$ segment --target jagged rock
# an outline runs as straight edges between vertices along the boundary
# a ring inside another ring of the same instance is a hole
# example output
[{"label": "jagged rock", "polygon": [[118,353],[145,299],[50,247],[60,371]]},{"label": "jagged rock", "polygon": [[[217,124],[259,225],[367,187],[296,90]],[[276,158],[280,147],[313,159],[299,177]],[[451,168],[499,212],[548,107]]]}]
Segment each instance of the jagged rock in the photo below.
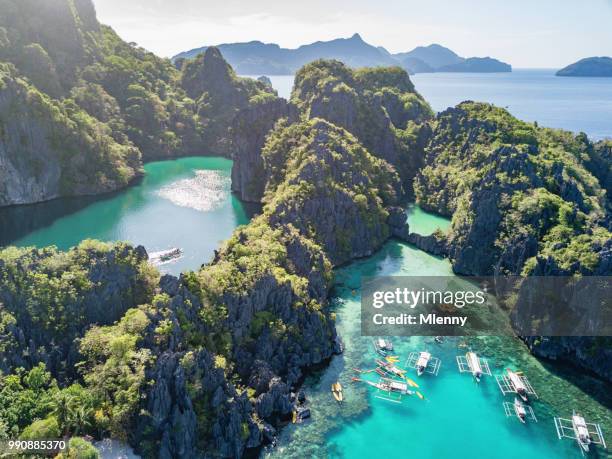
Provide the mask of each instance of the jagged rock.
[{"label": "jagged rock", "polygon": [[[255,105],[259,102],[265,102],[271,99],[277,99],[272,88],[264,83],[247,78],[238,78],[230,65],[224,60],[219,50],[215,47],[208,47],[205,52],[194,59],[184,63],[181,84],[189,96],[196,100],[198,107],[198,114],[206,127],[202,134],[202,140],[209,154],[219,154],[228,157],[232,156],[233,143],[231,139],[231,128],[237,115],[240,111],[249,107],[252,99]],[[252,148],[256,149],[256,145],[246,144],[238,142],[239,146],[250,153]],[[279,102],[279,106],[272,110],[272,115],[285,107]],[[243,131],[240,135],[245,135],[247,131]],[[264,119],[263,126],[267,125]]]},{"label": "jagged rock", "polygon": [[[367,69],[354,71],[338,61],[319,60],[305,66],[297,73],[292,98],[305,116],[312,118],[322,118],[349,131],[374,155],[385,160],[395,167],[400,176],[406,193],[411,194],[412,180],[422,163],[425,146],[431,134],[431,129],[426,121],[430,119],[433,113],[427,104],[416,91],[407,73],[398,67],[373,69]],[[399,132],[404,132],[409,135],[401,136]]]},{"label": "jagged rock", "polygon": [[[487,104],[466,102],[439,114],[434,132],[427,149],[426,164],[415,180],[415,190],[420,206],[447,215],[453,215],[453,223],[446,247],[456,273],[472,275],[530,275],[535,276],[610,275],[612,267],[609,208],[610,203],[604,192],[609,191],[610,155],[606,140],[593,146],[584,134],[574,135],[568,132],[543,130],[514,118],[506,111]],[[610,376],[609,356],[604,353],[602,359],[593,355],[594,343],[602,343],[600,338],[550,337],[526,339],[535,355],[565,361],[587,369],[608,380]],[[435,242],[410,235],[417,246],[436,252]],[[513,321],[536,314],[535,310],[514,315]],[[597,323],[593,317],[589,323]]]},{"label": "jagged rock", "polygon": [[164,274],[160,279],[160,288],[162,292],[167,294],[173,296],[177,295],[180,285],[180,282],[178,278],[174,276],[169,274]]},{"label": "jagged rock", "polygon": [[271,97],[240,111],[235,118],[232,125],[232,148],[234,161],[232,167],[232,191],[237,193],[242,200],[250,202],[261,202],[266,183],[262,153],[262,149],[265,143],[266,137],[279,119],[284,118],[293,123],[297,118],[297,110],[293,105],[281,98]]},{"label": "jagged rock", "polygon": [[588,337],[529,337],[523,338],[529,347],[530,351],[536,356],[550,360],[563,362],[584,368],[596,374],[601,378],[612,383],[612,339],[609,337]]},{"label": "jagged rock", "polygon": [[[18,76],[15,70],[7,64],[0,64],[0,206],[31,203],[48,200],[62,196],[97,194],[112,191],[126,186],[143,172],[139,151],[130,145],[118,143],[107,134],[99,123],[81,124],[80,130],[74,129],[75,120],[73,115],[60,104],[49,99],[38,92]],[[97,163],[112,150],[117,160],[113,162]],[[70,159],[66,160],[66,151],[71,152]],[[84,112],[77,112],[78,116],[85,116]]]},{"label": "jagged rock", "polygon": [[445,257],[448,256],[448,248],[446,239],[436,234],[425,236],[420,235],[416,233],[410,233],[405,240],[409,243],[426,252],[436,256],[441,256]]},{"label": "jagged rock", "polygon": [[263,75],[259,77],[258,76],[257,80],[262,83],[272,88],[273,87],[272,82],[268,76]]},{"label": "jagged rock", "polygon": [[[18,367],[31,368],[42,361],[59,381],[76,376],[74,366],[80,359],[77,340],[93,324],[108,325],[121,318],[127,310],[147,301],[151,293],[151,287],[139,268],[148,260],[144,247],[135,248],[124,244],[113,245],[100,243],[95,247],[85,242],[64,254],[52,248],[40,249],[22,249],[7,260],[3,259],[0,250],[0,273],[7,273],[0,276],[0,311],[10,314],[15,320],[7,335],[0,335],[0,344],[5,350],[0,357],[0,370],[9,372]],[[60,304],[45,304],[46,309],[60,308],[52,323],[46,323],[44,314],[27,306],[38,301],[30,286],[37,282],[36,273],[44,274],[52,282],[62,280],[65,287],[52,289]],[[71,271],[79,267],[83,268],[83,281]],[[61,327],[62,333],[57,333],[56,327]],[[66,296],[66,288],[73,293]],[[18,350],[30,349],[26,354]]]},{"label": "jagged rock", "polygon": [[387,223],[390,229],[391,235],[392,236],[405,241],[408,239],[409,231],[409,226],[407,222],[407,213],[402,207],[392,206],[387,208],[389,215],[387,219]]},{"label": "jagged rock", "polygon": [[[314,120],[283,128],[271,137],[270,149],[266,152],[265,161],[267,176],[267,188],[271,193],[284,179],[296,190],[291,193],[285,193],[282,199],[271,200],[269,204],[274,207],[269,218],[272,226],[292,226],[302,233],[314,238],[322,247],[335,266],[355,258],[371,255],[390,236],[389,211],[386,207],[396,207],[402,192],[400,181],[394,169],[387,163],[373,156],[344,130],[322,120]],[[308,153],[299,156],[295,165],[290,153],[297,147]],[[300,184],[314,184],[307,192],[299,192]],[[393,209],[392,221],[396,223],[398,209]],[[325,184],[330,182],[337,185],[331,187]],[[291,164],[283,169],[283,163]]]}]

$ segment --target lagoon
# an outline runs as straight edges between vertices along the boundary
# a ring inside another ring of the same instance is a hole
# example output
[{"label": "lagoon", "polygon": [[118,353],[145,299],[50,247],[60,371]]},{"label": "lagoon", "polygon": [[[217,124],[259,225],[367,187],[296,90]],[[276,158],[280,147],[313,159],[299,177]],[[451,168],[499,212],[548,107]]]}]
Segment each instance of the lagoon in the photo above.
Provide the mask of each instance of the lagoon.
[{"label": "lagoon", "polygon": [[[449,338],[440,346],[431,338],[392,338],[401,368],[410,352],[427,350],[442,361],[439,375],[418,377],[414,374],[409,374],[419,385],[425,400],[412,396],[397,404],[377,397],[376,389],[351,381],[356,376],[376,382],[379,376],[355,372],[355,368],[365,370],[374,368],[376,355],[370,338],[361,336],[360,317],[360,285],[362,276],[453,276],[450,264],[447,260],[434,257],[403,243],[390,241],[375,255],[337,270],[334,297],[337,330],[345,345],[345,354],[333,358],[325,370],[309,376],[304,384],[312,419],[301,425],[291,425],[284,430],[277,446],[264,451],[264,458],[342,458],[407,457],[418,459],[450,457],[512,459],[517,457],[540,458],[580,458],[581,454],[574,442],[557,440],[552,416],[571,413],[572,408],[580,410],[588,417],[600,423],[609,439],[612,426],[609,415],[610,398],[603,383],[569,370],[561,376],[557,370],[535,359],[518,339],[508,337]],[[486,376],[480,384],[476,384],[470,375],[458,373],[455,357],[464,354],[469,347],[489,360],[493,374],[501,373],[507,367],[523,370],[539,393],[540,399],[533,404],[539,422],[523,425],[514,418],[506,418],[502,403],[512,397],[503,397],[494,378]],[[433,228],[441,217],[414,208],[409,221],[412,227]],[[340,406],[331,396],[330,385],[339,380],[344,388],[345,401]]]},{"label": "lagoon", "polygon": [[[439,376],[416,378],[426,400],[408,396],[400,405],[377,398],[374,390],[362,384],[353,383],[354,368],[372,369],[375,356],[370,338],[360,336],[360,281],[362,276],[383,275],[453,276],[450,262],[396,241],[390,241],[373,256],[337,269],[332,299],[338,331],[345,345],[345,353],[332,359],[328,367],[307,377],[304,385],[312,415],[311,421],[283,429],[277,447],[264,450],[262,456],[268,458],[336,457],[341,458],[397,457],[430,458],[438,457],[535,458],[579,458],[581,453],[573,442],[557,440],[552,417],[571,414],[571,409],[578,409],[591,421],[601,423],[608,443],[612,432],[610,416],[611,397],[605,384],[593,377],[535,359],[518,339],[487,337],[466,339],[455,338],[438,345],[430,338],[393,338],[402,365],[409,352],[427,350],[443,361]],[[210,261],[216,248],[229,237],[236,226],[248,222],[252,212],[230,192],[231,161],[222,158],[196,157],[145,164],[145,177],[135,186],[110,195],[92,198],[62,199],[30,206],[0,209],[0,245],[40,246],[53,245],[65,250],[86,238],[96,238],[109,241],[124,240],[144,245],[150,252],[179,246],[186,251],[183,258],[162,268],[166,272],[177,274]],[[509,367],[524,371],[540,395],[533,407],[540,422],[523,425],[513,418],[506,418],[502,404],[504,400],[493,378],[487,377],[478,386],[470,376],[457,372],[455,356],[465,353],[467,346],[489,359],[494,375]],[[410,230],[424,235],[450,228],[449,220],[426,212],[414,205],[407,208]],[[456,82],[455,88],[464,88],[473,76],[431,74],[414,76],[417,87],[426,94],[428,80],[431,88],[448,84],[447,77]],[[540,107],[532,113],[541,122],[552,105],[525,104],[518,99],[509,107]],[[344,387],[345,403],[339,406],[331,396],[330,385],[338,379]],[[612,126],[599,128],[596,120],[591,119],[587,127],[592,132],[612,136]],[[437,110],[446,103],[436,97],[427,96]],[[582,129],[575,119],[568,128],[574,130]],[[607,113],[606,100],[596,109]],[[498,85],[500,80],[491,77],[490,85]],[[463,89],[451,96],[462,98]]]},{"label": "lagoon", "polygon": [[249,209],[230,192],[232,161],[217,157],[189,157],[168,161],[152,162],[145,165],[145,175],[141,182],[120,192],[93,198],[89,197],[61,199],[29,206],[19,206],[0,209],[0,245],[34,246],[41,247],[52,245],[65,250],[88,238],[110,241],[127,241],[137,245],[143,245],[149,253],[176,247],[184,250],[183,257],[161,267],[161,271],[177,275],[182,271],[196,269],[212,259],[214,252],[231,234],[235,227],[249,221]]}]

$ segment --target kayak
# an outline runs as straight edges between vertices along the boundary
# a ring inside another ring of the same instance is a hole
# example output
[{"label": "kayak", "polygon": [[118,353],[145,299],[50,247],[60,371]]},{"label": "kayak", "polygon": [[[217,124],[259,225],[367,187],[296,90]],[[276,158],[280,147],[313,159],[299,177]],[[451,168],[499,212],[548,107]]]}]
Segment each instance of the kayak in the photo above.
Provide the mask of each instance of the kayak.
[{"label": "kayak", "polygon": [[343,400],[342,385],[338,382],[331,384],[331,390],[334,397],[338,402],[342,402]]}]

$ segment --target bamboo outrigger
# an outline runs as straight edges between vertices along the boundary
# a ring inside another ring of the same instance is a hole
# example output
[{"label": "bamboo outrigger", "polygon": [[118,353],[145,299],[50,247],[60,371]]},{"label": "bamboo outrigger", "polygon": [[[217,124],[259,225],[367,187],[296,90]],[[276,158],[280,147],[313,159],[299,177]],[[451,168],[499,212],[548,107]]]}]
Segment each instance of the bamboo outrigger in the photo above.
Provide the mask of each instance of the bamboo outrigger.
[{"label": "bamboo outrigger", "polygon": [[411,352],[406,362],[405,366],[408,368],[412,368],[416,369],[418,377],[425,373],[429,373],[437,377],[441,364],[441,360],[437,358],[432,356],[429,352]]},{"label": "bamboo outrigger", "polygon": [[406,371],[399,368],[391,362],[378,359],[375,361],[378,367],[377,369],[382,371],[376,371],[381,375],[381,372],[385,374],[403,379]]},{"label": "bamboo outrigger", "polygon": [[378,398],[396,403],[401,403],[402,397],[408,395],[413,395],[417,392],[408,389],[408,384],[387,378],[380,378],[378,382],[369,381],[367,380],[353,377],[353,381],[358,382],[362,382],[374,388],[378,389],[378,393],[384,393],[387,395],[374,395]]},{"label": "bamboo outrigger", "polygon": [[503,406],[507,417],[516,416],[521,423],[526,423],[527,418],[533,420],[531,421],[538,422],[534,412],[532,408],[528,405],[523,404],[516,396],[513,403],[507,402],[503,402]]},{"label": "bamboo outrigger", "polygon": [[497,382],[501,392],[505,395],[509,393],[515,393],[525,402],[529,402],[529,396],[538,397],[535,391],[525,376],[507,368],[505,374],[495,376]]},{"label": "bamboo outrigger", "polygon": [[559,439],[565,438],[574,439],[578,444],[583,455],[589,452],[591,445],[602,445],[604,449],[607,448],[601,428],[599,424],[591,423],[586,422],[584,418],[574,410],[571,419],[567,419],[558,417],[554,418],[556,428]]},{"label": "bamboo outrigger", "polygon": [[472,374],[476,382],[480,382],[481,377],[484,375],[492,376],[491,371],[488,363],[486,359],[478,357],[476,353],[470,351],[464,356],[456,356],[458,367],[460,372],[468,372]]}]

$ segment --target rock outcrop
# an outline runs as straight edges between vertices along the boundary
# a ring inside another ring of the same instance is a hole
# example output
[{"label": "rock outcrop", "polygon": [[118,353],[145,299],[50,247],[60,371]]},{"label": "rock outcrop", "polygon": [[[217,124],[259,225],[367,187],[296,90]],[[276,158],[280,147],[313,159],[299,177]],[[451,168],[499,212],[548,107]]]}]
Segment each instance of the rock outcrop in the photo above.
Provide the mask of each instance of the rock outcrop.
[{"label": "rock outcrop", "polygon": [[0,251],[0,345],[0,370],[7,373],[18,367],[29,369],[41,362],[61,381],[76,377],[74,365],[79,361],[76,340],[93,324],[110,324],[120,319],[127,310],[147,301],[152,293],[155,279],[150,277],[147,268],[147,254],[143,247],[133,248],[124,244],[111,245],[97,242],[86,241],[67,252],[59,252],[55,248],[35,249],[8,248]]},{"label": "rock outcrop", "polygon": [[249,108],[251,101],[254,105],[278,98],[269,85],[253,79],[237,77],[230,65],[225,61],[216,47],[210,47],[195,59],[184,63],[181,80],[181,84],[187,95],[196,101],[198,115],[205,128],[202,133],[203,143],[209,154],[216,154],[231,157],[232,153],[232,147],[230,129],[236,116],[240,110]]},{"label": "rock outcrop", "polygon": [[117,142],[106,127],[80,110],[66,106],[50,99],[20,78],[14,68],[7,64],[0,64],[0,206],[38,202],[62,196],[96,194],[112,191],[126,186],[142,172],[140,153],[132,144]]},{"label": "rock outcrop", "polygon": [[412,179],[422,164],[425,146],[430,134],[430,127],[427,122],[433,115],[428,105],[416,91],[405,70],[398,67],[352,70],[340,62],[320,60],[304,66],[296,75],[295,84],[292,95],[292,100],[306,117],[324,119],[350,132],[374,155],[394,166],[400,175],[406,193],[410,195]]},{"label": "rock outcrop", "polygon": [[585,337],[525,337],[524,339],[530,350],[533,354],[541,358],[558,362],[561,362],[575,366],[581,367],[607,381],[612,383],[612,339],[609,337]]},{"label": "rock outcrop", "polygon": [[371,255],[391,234],[392,230],[397,233],[402,232],[402,226],[397,220],[406,222],[406,213],[396,207],[403,193],[400,179],[392,166],[370,154],[356,139],[343,129],[319,119],[314,119],[308,122],[282,127],[271,135],[264,150],[264,161],[266,172],[266,194],[264,202],[271,210],[270,223],[274,226],[292,226],[319,243],[332,262],[336,266],[356,258]]},{"label": "rock outcrop", "polygon": [[[445,245],[415,238],[414,242],[434,253],[445,246],[455,272],[468,275],[594,276],[608,276],[612,273],[609,198],[605,196],[609,188],[610,157],[606,142],[592,145],[584,135],[539,128],[517,120],[504,110],[485,104],[465,102],[438,115],[436,127],[427,150],[426,164],[415,180],[416,201],[423,207],[452,217],[452,227]],[[608,338],[548,337],[525,338],[533,353],[544,358],[564,361],[587,369],[609,380],[610,368],[605,359],[594,356],[593,349],[601,349],[610,344]]]},{"label": "rock outcrop", "polygon": [[596,177],[589,173],[589,169],[607,169],[605,151],[599,146],[599,155],[584,136],[541,128],[519,121],[504,110],[485,104],[466,102],[439,114],[434,133],[427,149],[426,164],[415,180],[416,201],[423,207],[454,218],[449,239],[449,251],[454,270],[462,275],[531,274],[539,258],[555,257],[561,270],[586,274],[598,272],[598,265],[603,259],[599,249],[609,236],[605,223],[607,205],[604,191]]},{"label": "rock outcrop", "polygon": [[[278,98],[268,83],[237,76],[215,48],[209,48],[205,54],[177,69],[171,63],[119,38],[113,30],[98,23],[92,0],[50,0],[43,5],[33,0],[3,0],[0,21],[0,183],[0,206],[38,202],[64,196],[98,194],[112,191],[125,186],[141,173],[143,161],[191,155],[221,155],[232,158],[232,127],[236,116],[241,110],[263,105]],[[250,152],[258,149],[260,140],[257,146],[243,148]]]},{"label": "rock outcrop", "polygon": [[233,155],[232,176],[232,191],[238,194],[241,200],[249,202],[261,202],[265,186],[265,175],[262,152],[267,136],[281,117],[291,123],[297,120],[297,111],[293,105],[281,98],[272,97],[263,99],[257,103],[240,111],[236,116],[232,124],[231,146]]}]

